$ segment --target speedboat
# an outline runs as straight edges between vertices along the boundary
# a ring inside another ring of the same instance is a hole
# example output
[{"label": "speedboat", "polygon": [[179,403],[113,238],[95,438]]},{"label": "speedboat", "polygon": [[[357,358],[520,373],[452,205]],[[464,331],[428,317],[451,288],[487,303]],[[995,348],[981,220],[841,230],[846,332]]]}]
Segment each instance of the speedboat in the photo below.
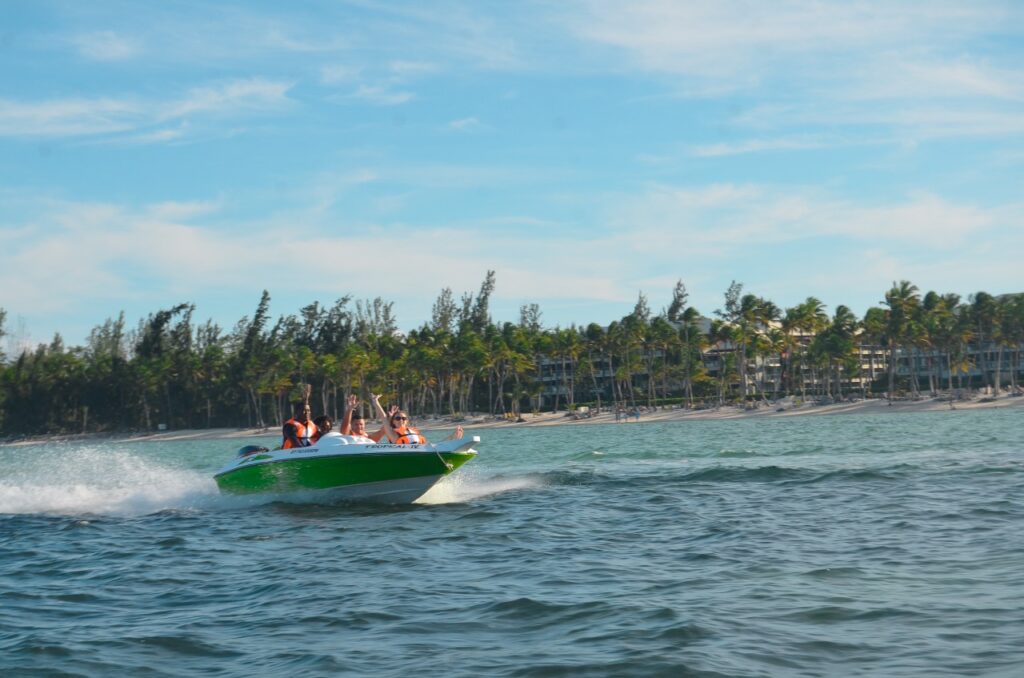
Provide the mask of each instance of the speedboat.
[{"label": "speedboat", "polygon": [[223,494],[283,494],[312,492],[323,493],[331,499],[365,501],[396,504],[412,503],[438,482],[477,455],[472,445],[481,442],[478,436],[417,445],[378,443],[366,438],[329,433],[318,440],[313,446],[273,450],[253,445],[244,446],[214,477]]}]

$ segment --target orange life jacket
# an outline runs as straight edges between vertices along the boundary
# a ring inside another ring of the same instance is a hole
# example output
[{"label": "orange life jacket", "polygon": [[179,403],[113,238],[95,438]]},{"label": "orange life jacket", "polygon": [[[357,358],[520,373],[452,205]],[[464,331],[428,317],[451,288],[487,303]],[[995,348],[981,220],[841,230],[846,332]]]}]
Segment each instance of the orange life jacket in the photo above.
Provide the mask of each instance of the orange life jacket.
[{"label": "orange life jacket", "polygon": [[427,441],[425,437],[414,427],[402,427],[395,429],[395,434],[398,436],[396,444],[425,444]]},{"label": "orange life jacket", "polygon": [[[304,424],[293,418],[285,422],[285,427],[292,425],[295,429],[295,437],[305,446],[309,446],[314,438],[318,431],[316,425],[311,422],[308,424]],[[294,447],[289,437],[285,434],[282,449],[288,449]]]}]

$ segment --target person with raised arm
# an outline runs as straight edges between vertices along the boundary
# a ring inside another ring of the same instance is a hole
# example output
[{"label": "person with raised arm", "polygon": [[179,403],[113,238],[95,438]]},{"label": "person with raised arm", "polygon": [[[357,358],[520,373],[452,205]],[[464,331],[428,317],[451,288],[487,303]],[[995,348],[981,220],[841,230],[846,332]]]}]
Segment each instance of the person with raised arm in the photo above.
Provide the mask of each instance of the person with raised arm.
[{"label": "person with raised arm", "polygon": [[[380,395],[372,395],[371,397],[378,413],[384,423],[384,430],[390,442],[394,444],[424,444],[428,442],[425,436],[417,429],[411,426],[409,417],[405,412],[396,406],[392,406],[389,415],[385,413],[379,401]],[[455,431],[447,439],[463,438],[464,431],[462,426],[457,426]]]},{"label": "person with raised arm", "polygon": [[356,394],[351,394],[347,400],[348,407],[344,416],[340,431],[343,435],[349,435],[358,438],[365,438],[375,443],[380,441],[386,435],[383,426],[377,431],[373,433],[368,433],[366,427],[366,422],[360,410],[358,409],[360,402]]}]

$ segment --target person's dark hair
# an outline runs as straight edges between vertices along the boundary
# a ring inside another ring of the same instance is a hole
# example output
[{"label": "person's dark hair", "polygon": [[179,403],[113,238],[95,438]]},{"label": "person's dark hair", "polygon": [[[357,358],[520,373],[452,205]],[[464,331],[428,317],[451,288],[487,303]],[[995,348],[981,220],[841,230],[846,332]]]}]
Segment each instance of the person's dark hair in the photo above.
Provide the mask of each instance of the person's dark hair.
[{"label": "person's dark hair", "polygon": [[332,429],[333,423],[329,416],[321,415],[313,419],[313,423],[317,426],[317,428],[322,431]]},{"label": "person's dark hair", "polygon": [[354,420],[358,419],[363,421],[364,417],[360,412],[353,412],[351,419]]}]

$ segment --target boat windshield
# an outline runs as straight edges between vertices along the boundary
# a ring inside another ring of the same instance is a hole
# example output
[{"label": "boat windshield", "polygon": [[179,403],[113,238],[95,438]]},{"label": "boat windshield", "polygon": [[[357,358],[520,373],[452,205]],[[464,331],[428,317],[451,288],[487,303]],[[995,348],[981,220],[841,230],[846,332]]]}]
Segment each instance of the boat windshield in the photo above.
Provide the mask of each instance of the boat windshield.
[{"label": "boat windshield", "polygon": [[244,457],[253,454],[261,452],[268,452],[268,448],[256,445],[247,445],[240,448],[237,454],[238,457]]}]

